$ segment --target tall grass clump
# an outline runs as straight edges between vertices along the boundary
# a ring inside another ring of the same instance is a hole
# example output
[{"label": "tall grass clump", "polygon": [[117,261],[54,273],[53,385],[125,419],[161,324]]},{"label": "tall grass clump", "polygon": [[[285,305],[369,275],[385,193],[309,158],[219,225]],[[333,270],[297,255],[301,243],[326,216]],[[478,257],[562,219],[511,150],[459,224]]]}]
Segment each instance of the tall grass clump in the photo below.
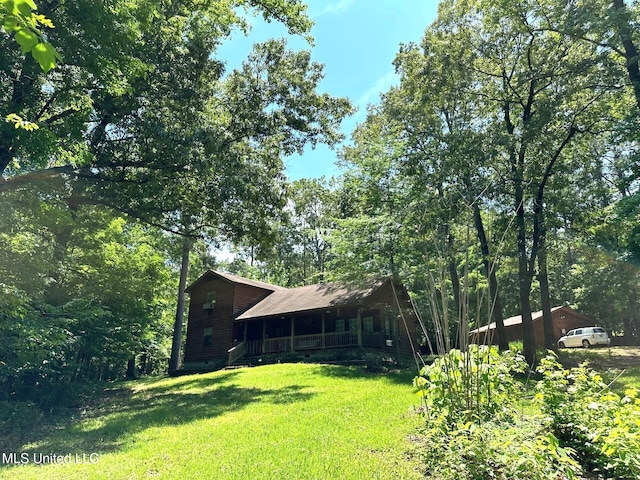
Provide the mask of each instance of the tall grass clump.
[{"label": "tall grass clump", "polygon": [[[456,268],[450,268],[451,244],[443,239],[434,239],[434,246],[439,249],[436,257],[428,259],[426,300],[437,351],[442,354],[430,365],[423,366],[413,383],[422,399],[422,411],[426,421],[418,440],[427,479],[442,480],[466,479],[525,480],[572,479],[580,469],[570,448],[564,448],[541,416],[522,416],[523,387],[516,377],[530,369],[515,347],[502,353],[494,346],[469,344],[469,325],[485,325],[491,322],[497,303],[497,293],[488,288],[483,293],[476,288],[477,284],[469,270],[471,245],[469,230],[467,230],[465,249],[466,260],[463,275],[458,278]],[[495,269],[495,262],[485,261],[486,270]],[[424,322],[418,320],[428,339],[428,332]],[[488,334],[484,340],[490,343],[491,339]]]},{"label": "tall grass clump", "polygon": [[413,382],[424,400],[424,406],[431,421],[443,421],[448,425],[455,425],[460,422],[476,422],[481,423],[496,416],[509,415],[513,410],[513,403],[520,395],[521,383],[515,380],[513,373],[523,373],[527,367],[523,357],[511,351],[501,353],[493,346],[471,344],[464,353],[456,348],[439,357],[430,365],[424,366]]}]

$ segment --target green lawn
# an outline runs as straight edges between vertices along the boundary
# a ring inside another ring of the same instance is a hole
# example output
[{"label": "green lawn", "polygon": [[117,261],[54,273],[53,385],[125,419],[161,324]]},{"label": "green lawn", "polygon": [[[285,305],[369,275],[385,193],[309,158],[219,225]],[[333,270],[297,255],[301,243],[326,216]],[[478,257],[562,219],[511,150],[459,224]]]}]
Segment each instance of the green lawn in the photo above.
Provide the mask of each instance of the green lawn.
[{"label": "green lawn", "polygon": [[[172,378],[164,378],[125,383],[110,391],[100,405],[73,421],[26,445],[16,445],[16,452],[26,454],[30,464],[0,467],[0,479],[111,479],[175,478],[244,479],[408,479],[420,477],[417,462],[410,454],[412,447],[407,438],[422,420],[409,410],[418,400],[411,387],[412,373],[379,375],[368,373],[360,368],[310,364],[280,364]],[[33,465],[39,455],[70,455],[71,463],[56,465]],[[76,464],[76,454],[85,456],[86,464]]]}]

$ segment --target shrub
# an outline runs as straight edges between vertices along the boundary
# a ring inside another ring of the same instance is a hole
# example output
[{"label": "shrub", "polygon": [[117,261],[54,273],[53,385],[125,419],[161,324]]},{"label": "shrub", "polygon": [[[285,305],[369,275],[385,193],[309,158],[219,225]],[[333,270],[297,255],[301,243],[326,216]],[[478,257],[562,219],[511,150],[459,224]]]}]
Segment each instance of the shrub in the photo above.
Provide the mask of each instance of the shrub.
[{"label": "shrub", "polygon": [[518,418],[517,408],[523,386],[513,378],[513,373],[524,372],[527,366],[522,357],[513,351],[501,353],[494,347],[471,345],[466,352],[453,350],[435,360],[433,364],[423,368],[414,382],[424,400],[424,411],[427,418],[426,426],[421,440],[427,474],[430,478],[446,480],[453,479],[526,479],[537,480],[573,478],[580,467],[572,457],[572,450],[561,446],[559,441],[539,417]]},{"label": "shrub", "polygon": [[512,376],[512,372],[523,372],[527,366],[523,357],[511,351],[500,353],[496,347],[470,345],[467,351],[453,350],[435,360],[433,364],[423,367],[419,376],[414,379],[414,384],[423,398],[425,407],[431,416],[444,416],[449,424],[453,425],[459,422],[482,421],[509,411],[509,407],[518,396],[521,386]]},{"label": "shrub", "polygon": [[485,422],[481,425],[471,423],[443,431],[439,429],[430,429],[425,432],[423,443],[424,463],[426,467],[427,478],[442,480],[483,480],[487,479],[504,480],[540,480],[574,478],[579,466],[573,458],[571,450],[560,446],[556,437],[545,429],[541,419],[530,418],[525,420],[517,420],[512,423],[497,420]]},{"label": "shrub", "polygon": [[554,355],[549,355],[541,361],[538,371],[543,374],[543,379],[537,383],[536,401],[540,404],[542,411],[547,415],[551,428],[562,444],[575,450],[583,465],[590,471],[619,479],[640,479],[640,400],[636,389],[627,389],[624,397],[617,395],[608,388],[598,373],[588,368],[586,362],[569,370],[564,369],[558,362]]}]

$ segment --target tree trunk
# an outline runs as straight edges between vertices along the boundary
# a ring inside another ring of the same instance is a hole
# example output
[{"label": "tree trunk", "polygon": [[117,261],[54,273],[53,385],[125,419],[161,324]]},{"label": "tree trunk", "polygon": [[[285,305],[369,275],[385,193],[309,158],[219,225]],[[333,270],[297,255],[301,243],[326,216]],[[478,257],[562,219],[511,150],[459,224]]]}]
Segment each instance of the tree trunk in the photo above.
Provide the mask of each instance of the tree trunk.
[{"label": "tree trunk", "polygon": [[623,324],[623,340],[625,345],[640,345],[640,322],[635,318],[631,315],[627,315],[622,318]]},{"label": "tree trunk", "polygon": [[135,356],[131,358],[128,361],[127,365],[126,378],[133,379],[137,378],[136,377],[135,368]]},{"label": "tree trunk", "polygon": [[[523,355],[528,364],[533,367],[535,363],[535,341],[531,311],[530,294],[532,279],[529,267],[527,248],[525,208],[524,199],[524,182],[525,158],[527,145],[523,142],[518,151],[513,143],[509,148],[509,158],[514,188],[514,206],[516,221],[516,230],[518,269],[518,280],[519,300],[522,322]],[[527,124],[531,121],[533,99],[535,88],[535,81],[531,80],[529,95],[523,114],[523,123]],[[509,102],[504,102],[503,109],[505,128],[509,136],[513,137],[515,132],[515,126],[511,120],[511,106]],[[509,90],[508,86],[507,73],[503,69],[503,86],[505,91]],[[532,250],[532,259],[534,254]]]},{"label": "tree trunk", "polygon": [[540,289],[543,317],[544,344],[546,349],[556,350],[551,312],[548,276],[547,268],[546,229],[544,203],[544,194],[546,185],[563,150],[567,146],[578,130],[572,125],[563,141],[552,156],[545,170],[545,172],[538,187],[538,192],[534,202],[534,228],[531,257],[529,270],[531,275],[533,274],[536,257],[538,261]]},{"label": "tree trunk", "polygon": [[140,364],[140,370],[143,375],[147,375],[150,373],[147,371],[148,361],[148,355],[149,354],[145,353],[141,355]]},{"label": "tree trunk", "polygon": [[524,196],[522,175],[523,169],[523,159],[519,158],[514,166],[514,182],[517,238],[518,268],[519,299],[522,322],[523,354],[527,363],[532,367],[535,363],[535,349],[536,351],[530,300],[530,294],[532,278],[528,266],[528,257],[526,245],[526,224],[524,204]]},{"label": "tree trunk", "polygon": [[499,349],[504,352],[509,348],[504,325],[504,321],[500,296],[495,271],[491,264],[489,247],[478,203],[474,201],[473,205],[474,221],[480,244],[484,264],[489,285],[489,298],[493,305],[491,314],[496,325],[496,329],[498,340]]},{"label": "tree trunk", "polygon": [[522,229],[518,226],[518,266],[519,288],[519,298],[522,321],[523,353],[525,359],[530,366],[535,365],[535,341],[530,300],[531,280],[527,266],[526,239],[519,231],[524,229],[524,216],[522,220],[518,219],[518,223],[522,222]]},{"label": "tree trunk", "polygon": [[185,305],[185,291],[187,279],[189,262],[189,257],[192,244],[191,238],[184,236],[183,243],[178,298],[173,334],[171,355],[169,363],[169,373],[172,374],[181,368],[181,350],[183,326],[183,321]]},{"label": "tree trunk", "polygon": [[553,351],[557,351],[553,330],[553,321],[551,313],[551,308],[547,267],[546,233],[542,233],[539,240],[538,257],[538,264],[539,272],[538,277],[540,285],[540,291],[543,319],[544,340],[545,348]]},{"label": "tree trunk", "polygon": [[629,78],[632,84],[633,89],[637,105],[640,109],[640,78],[639,55],[637,48],[633,41],[631,21],[629,12],[625,4],[624,0],[613,0],[612,4],[613,8],[612,22],[616,31],[620,38],[625,54],[626,66]]}]

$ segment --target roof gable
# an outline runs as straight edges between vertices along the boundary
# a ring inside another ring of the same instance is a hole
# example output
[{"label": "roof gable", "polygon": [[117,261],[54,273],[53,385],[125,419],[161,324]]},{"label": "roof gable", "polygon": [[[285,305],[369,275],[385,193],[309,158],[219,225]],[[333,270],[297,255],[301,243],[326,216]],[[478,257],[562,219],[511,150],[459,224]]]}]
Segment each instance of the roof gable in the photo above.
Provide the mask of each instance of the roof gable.
[{"label": "roof gable", "polygon": [[247,285],[269,291],[286,290],[286,288],[268,283],[250,279],[224,272],[218,271],[208,270],[188,287],[184,291],[189,293],[202,282],[215,278],[219,278],[231,283]]},{"label": "roof gable", "polygon": [[356,304],[361,302],[368,298],[384,285],[392,279],[389,277],[372,282],[366,287],[326,283],[291,288],[287,288],[219,271],[208,270],[184,290],[189,294],[203,282],[214,279],[221,279],[234,284],[246,285],[264,290],[267,296],[236,317],[237,320],[243,320],[288,314]]}]

